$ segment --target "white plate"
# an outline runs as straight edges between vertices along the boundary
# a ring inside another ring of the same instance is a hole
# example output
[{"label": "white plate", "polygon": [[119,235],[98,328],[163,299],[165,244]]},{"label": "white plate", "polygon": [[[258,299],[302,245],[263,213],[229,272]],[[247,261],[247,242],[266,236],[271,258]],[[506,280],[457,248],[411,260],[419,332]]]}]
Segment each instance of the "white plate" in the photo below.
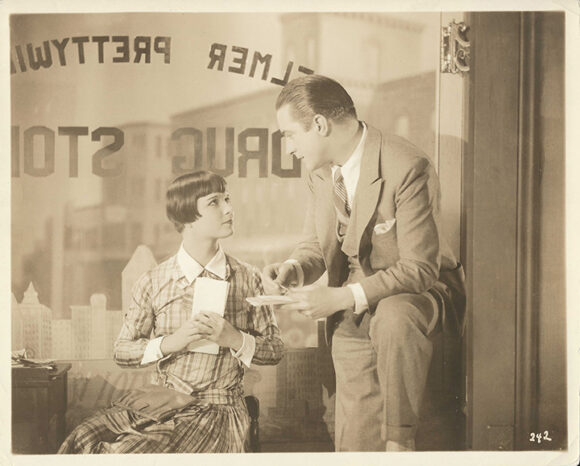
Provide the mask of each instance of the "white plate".
[{"label": "white plate", "polygon": [[294,303],[298,301],[288,296],[278,295],[261,295],[263,296],[247,297],[246,299],[250,304],[256,307],[266,305],[279,305],[283,304]]}]

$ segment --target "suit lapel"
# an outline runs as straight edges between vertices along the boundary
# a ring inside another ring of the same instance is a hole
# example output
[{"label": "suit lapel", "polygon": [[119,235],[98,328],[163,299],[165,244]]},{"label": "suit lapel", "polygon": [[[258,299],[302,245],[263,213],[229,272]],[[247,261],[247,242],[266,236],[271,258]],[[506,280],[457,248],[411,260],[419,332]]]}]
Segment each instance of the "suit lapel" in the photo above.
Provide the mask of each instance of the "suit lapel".
[{"label": "suit lapel", "polygon": [[362,235],[375,211],[380,195],[383,179],[381,178],[380,167],[381,135],[379,131],[367,125],[367,138],[365,142],[363,155],[361,161],[360,174],[354,198],[354,202],[349,227],[347,231],[343,242],[342,249],[347,255],[352,256],[358,255],[360,247],[360,243]]}]

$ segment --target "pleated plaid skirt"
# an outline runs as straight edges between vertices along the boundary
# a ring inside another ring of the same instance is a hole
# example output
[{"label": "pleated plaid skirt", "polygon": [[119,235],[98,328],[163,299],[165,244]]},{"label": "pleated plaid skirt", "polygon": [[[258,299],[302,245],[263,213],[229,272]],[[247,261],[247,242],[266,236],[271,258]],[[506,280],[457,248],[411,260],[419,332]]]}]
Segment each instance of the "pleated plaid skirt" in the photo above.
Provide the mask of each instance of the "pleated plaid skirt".
[{"label": "pleated plaid skirt", "polygon": [[59,449],[58,454],[138,453],[235,453],[244,451],[244,444],[249,427],[250,420],[243,398],[240,397],[230,404],[202,404],[191,407],[163,423],[156,423],[125,409],[113,407],[84,421],[71,432]]}]

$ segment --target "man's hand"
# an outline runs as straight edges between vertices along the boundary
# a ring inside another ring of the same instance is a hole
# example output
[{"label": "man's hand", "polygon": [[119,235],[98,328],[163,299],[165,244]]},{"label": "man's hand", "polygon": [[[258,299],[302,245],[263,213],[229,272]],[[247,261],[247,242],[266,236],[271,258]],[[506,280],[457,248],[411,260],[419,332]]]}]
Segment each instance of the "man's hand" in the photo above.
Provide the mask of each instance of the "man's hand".
[{"label": "man's hand", "polygon": [[193,319],[198,328],[202,338],[216,343],[220,346],[227,347],[237,351],[240,349],[243,343],[243,337],[240,331],[234,327],[226,320],[221,316],[212,312],[202,312],[195,315]]},{"label": "man's hand", "polygon": [[354,297],[351,290],[347,287],[338,288],[334,287],[316,287],[309,289],[296,289],[289,292],[288,295],[298,301],[297,303],[285,304],[280,306],[279,309],[288,311],[297,310],[304,315],[313,319],[320,319],[331,315],[342,310],[353,309],[355,304]]},{"label": "man's hand", "polygon": [[181,327],[172,334],[164,337],[161,342],[161,352],[165,355],[183,350],[191,343],[203,339],[200,333],[198,324],[191,319],[184,323]]},{"label": "man's hand", "polygon": [[292,285],[296,284],[298,279],[296,269],[296,267],[291,263],[283,262],[285,263],[276,263],[266,266],[263,271],[263,281],[264,287],[267,294],[279,294],[281,291],[281,287],[287,288]]}]

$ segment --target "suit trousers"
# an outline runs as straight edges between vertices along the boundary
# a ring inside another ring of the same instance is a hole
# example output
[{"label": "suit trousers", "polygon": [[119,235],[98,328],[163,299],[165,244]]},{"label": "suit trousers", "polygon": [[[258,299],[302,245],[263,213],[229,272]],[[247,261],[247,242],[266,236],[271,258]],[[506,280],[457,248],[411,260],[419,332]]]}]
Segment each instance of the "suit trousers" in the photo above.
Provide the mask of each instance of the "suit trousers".
[{"label": "suit trousers", "polygon": [[[352,311],[345,311],[335,328],[332,340],[332,355],[336,376],[335,451],[385,451],[387,440],[403,443],[414,438],[434,346],[429,337],[433,334],[437,325],[439,313],[437,303],[429,292],[421,294],[399,294],[380,300],[373,315],[366,311],[362,316],[355,316]],[[351,273],[345,285],[359,281],[362,272],[357,263],[350,262]]]}]

